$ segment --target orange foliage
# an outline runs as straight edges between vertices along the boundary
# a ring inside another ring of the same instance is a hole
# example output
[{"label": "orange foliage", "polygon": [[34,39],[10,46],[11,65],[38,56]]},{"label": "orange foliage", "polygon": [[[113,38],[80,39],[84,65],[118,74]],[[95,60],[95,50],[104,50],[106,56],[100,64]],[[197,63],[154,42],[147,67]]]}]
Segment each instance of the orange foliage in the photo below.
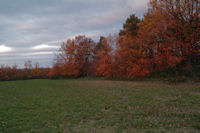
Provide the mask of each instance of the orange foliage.
[{"label": "orange foliage", "polygon": [[37,63],[36,62],[35,67],[33,70],[32,75],[34,78],[38,78],[40,75],[39,64]]},{"label": "orange foliage", "polygon": [[56,65],[55,63],[52,69],[51,67],[51,70],[49,72],[49,77],[52,78],[58,78],[61,74],[61,70],[60,72],[61,68],[60,66],[57,62]]},{"label": "orange foliage", "polygon": [[1,65],[0,68],[0,81],[2,81],[3,79],[3,81],[23,79],[41,78],[46,78],[50,77],[48,75],[50,69],[48,68],[39,68],[39,64],[36,64],[36,66],[33,70],[32,65],[30,61],[27,62],[25,62],[25,67],[24,69],[20,69],[16,66],[18,65],[11,66],[13,67],[5,66]]},{"label": "orange foliage", "polygon": [[94,43],[91,39],[87,38],[84,36],[80,36],[76,37],[74,38],[76,39],[68,40],[66,44],[63,44],[60,50],[57,61],[58,63],[62,64],[62,74],[66,76],[72,76],[76,77],[81,76],[86,76],[91,74],[93,70],[91,69],[93,64],[92,65],[94,58],[93,59],[94,53],[94,48],[95,44]]},{"label": "orange foliage", "polygon": [[112,39],[110,38],[104,38],[102,42],[102,49],[101,49],[97,52],[98,56],[98,60],[96,62],[96,75],[98,76],[113,77],[113,65],[112,67],[113,63],[112,56],[113,56],[111,52],[112,52],[112,49],[110,45],[109,47],[109,39]]},{"label": "orange foliage", "polygon": [[[144,21],[139,24],[139,34],[137,38],[140,44],[143,53],[146,57],[145,58],[151,62],[151,66],[149,68],[150,71],[160,71],[168,67],[173,67],[185,60],[189,58],[198,56],[198,48],[197,43],[199,40],[198,35],[200,38],[200,18],[199,20],[200,3],[194,0],[189,1],[185,0],[173,1],[175,0],[151,0],[150,5],[149,11],[144,17]],[[195,26],[198,29],[193,30]]]}]

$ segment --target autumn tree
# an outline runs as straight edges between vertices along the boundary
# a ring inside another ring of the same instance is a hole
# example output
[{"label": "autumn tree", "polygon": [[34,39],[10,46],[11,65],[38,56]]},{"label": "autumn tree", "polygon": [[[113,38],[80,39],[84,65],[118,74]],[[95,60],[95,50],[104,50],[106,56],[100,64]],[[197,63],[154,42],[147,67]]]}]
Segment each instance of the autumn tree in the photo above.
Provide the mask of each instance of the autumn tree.
[{"label": "autumn tree", "polygon": [[92,72],[93,71],[91,66],[93,65],[94,59],[94,50],[95,44],[93,40],[92,42],[92,39],[87,38],[84,36],[78,36],[74,38],[76,39],[69,40],[61,46],[61,48],[58,57],[57,62],[62,64],[62,74],[68,76],[76,76],[74,77],[83,76],[87,76],[91,74]]},{"label": "autumn tree", "polygon": [[19,72],[17,68],[17,65],[13,65],[12,67],[8,66],[1,65],[0,68],[0,80],[15,80],[19,78]]},{"label": "autumn tree", "polygon": [[[132,78],[133,78],[136,76],[144,76],[149,73],[148,72],[146,69],[147,65],[146,63],[144,64],[144,60],[142,61],[140,61],[140,66],[137,64],[139,63],[138,61],[141,60],[142,56],[140,52],[139,45],[137,37],[139,28],[138,24],[142,21],[141,20],[133,14],[128,18],[127,18],[126,22],[124,25],[124,29],[120,31],[119,38],[118,36],[117,43],[117,48],[115,56],[116,60],[115,59],[116,68],[114,69],[117,69],[118,73],[117,77]],[[141,62],[142,62],[143,62],[142,65]],[[145,66],[145,70],[144,68]]]},{"label": "autumn tree", "polygon": [[19,71],[17,65],[15,65],[17,64],[13,65],[11,69],[12,69],[12,77],[11,75],[12,79],[11,77],[12,80],[17,79],[18,79],[20,75],[19,76]]},{"label": "autumn tree", "polygon": [[35,66],[33,70],[32,71],[32,77],[35,78],[39,78],[40,76],[40,72],[39,63],[35,63]]},{"label": "autumn tree", "polygon": [[56,78],[54,79],[59,78],[62,76],[62,72],[61,63],[60,65],[57,61],[50,70],[48,74],[50,78]]},{"label": "autumn tree", "polygon": [[198,44],[200,36],[200,2],[197,0],[150,0],[150,6],[148,12],[144,17],[144,21],[139,24],[139,31],[137,39],[140,45],[140,50],[144,60],[149,62],[149,72],[161,71],[169,67],[174,67],[185,60],[197,60],[198,56],[199,56],[198,52],[199,48]]},{"label": "autumn tree", "polygon": [[164,16],[162,19],[166,26],[168,31],[170,31],[171,36],[175,38],[173,43],[176,47],[176,49],[180,49],[180,54],[183,58],[192,57],[196,56],[199,53],[197,52],[199,48],[197,45],[200,39],[200,1],[198,0],[161,0],[157,1],[153,0],[151,2],[152,9],[151,7],[149,12],[153,14],[159,12]]},{"label": "autumn tree", "polygon": [[7,66],[1,65],[0,70],[0,80],[10,80],[10,74],[11,70],[10,72],[11,68]]},{"label": "autumn tree", "polygon": [[104,37],[105,38],[100,38],[100,41],[98,45],[101,46],[97,52],[98,57],[96,61],[96,75],[99,76],[110,77],[114,77],[113,62],[114,62],[113,58],[112,47],[113,40],[112,36],[110,36],[106,38]]},{"label": "autumn tree", "polygon": [[32,68],[33,70],[32,66],[32,62],[29,60],[24,63],[24,68],[22,72],[21,77],[25,79],[28,79],[32,77]]},{"label": "autumn tree", "polygon": [[49,68],[39,68],[40,75],[39,76],[39,77],[44,79],[49,78],[49,74],[51,69]]}]

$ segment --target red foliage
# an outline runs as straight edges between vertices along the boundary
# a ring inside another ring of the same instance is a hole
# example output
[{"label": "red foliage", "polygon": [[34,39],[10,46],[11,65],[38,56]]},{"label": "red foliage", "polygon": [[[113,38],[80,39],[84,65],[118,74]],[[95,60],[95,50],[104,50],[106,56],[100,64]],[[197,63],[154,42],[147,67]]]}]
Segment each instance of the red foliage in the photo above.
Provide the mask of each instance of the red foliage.
[{"label": "red foliage", "polygon": [[101,48],[98,52],[97,50],[98,59],[97,57],[98,60],[96,60],[96,75],[99,76],[109,77],[113,77],[113,61],[112,57],[113,57],[112,53],[112,49],[110,45],[109,44],[109,39],[112,39],[110,38],[104,38],[104,40],[102,42],[102,50]]},{"label": "red foliage", "polygon": [[62,74],[66,76],[72,76],[76,77],[81,76],[87,76],[91,74],[93,70],[92,69],[93,62],[94,58],[94,48],[95,44],[91,39],[87,38],[84,36],[80,36],[76,37],[74,38],[76,39],[68,40],[67,43],[62,45],[58,56],[57,63],[62,64]]},{"label": "red foliage", "polygon": [[52,78],[58,78],[61,74],[61,70],[60,72],[61,68],[60,65],[57,63],[55,64],[54,65],[49,72],[49,77]]}]

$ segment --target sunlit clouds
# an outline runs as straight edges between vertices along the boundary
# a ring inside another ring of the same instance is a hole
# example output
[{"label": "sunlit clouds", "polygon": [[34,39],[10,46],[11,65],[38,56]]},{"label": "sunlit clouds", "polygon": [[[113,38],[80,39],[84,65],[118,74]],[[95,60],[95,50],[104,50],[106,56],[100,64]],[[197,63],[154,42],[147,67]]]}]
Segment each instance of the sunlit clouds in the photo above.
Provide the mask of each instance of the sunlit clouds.
[{"label": "sunlit clouds", "polygon": [[12,50],[13,49],[9,47],[4,45],[0,45],[0,53],[2,53],[11,52]]},{"label": "sunlit clouds", "polygon": [[31,48],[35,50],[46,49],[58,49],[60,47],[58,46],[50,46],[46,44],[40,44],[42,45],[38,45]]}]

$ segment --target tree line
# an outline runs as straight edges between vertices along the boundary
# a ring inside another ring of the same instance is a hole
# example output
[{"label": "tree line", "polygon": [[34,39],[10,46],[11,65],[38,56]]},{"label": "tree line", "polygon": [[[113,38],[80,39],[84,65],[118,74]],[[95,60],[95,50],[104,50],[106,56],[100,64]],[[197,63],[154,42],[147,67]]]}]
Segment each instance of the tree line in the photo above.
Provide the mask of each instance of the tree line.
[{"label": "tree line", "polygon": [[[160,75],[164,76],[168,75],[175,76],[200,76],[200,66],[200,0],[150,0],[148,10],[142,20],[133,14],[128,18],[123,26],[123,29],[117,35],[105,37],[101,37],[97,43],[90,38],[83,36],[78,36],[73,39],[70,39],[63,43],[57,55],[56,60],[52,68],[40,73],[38,77],[43,77],[44,72],[46,77],[50,78],[69,77],[96,76],[114,78],[129,78],[133,79],[137,77],[145,77],[151,75]],[[16,68],[4,68],[0,67],[0,78],[2,71],[10,71],[15,72]],[[31,68],[33,76],[36,70]],[[20,72],[25,73],[26,68]],[[40,72],[43,69],[38,68]],[[37,77],[36,75],[31,77]]]},{"label": "tree line", "polygon": [[18,65],[13,65],[12,67],[8,66],[1,65],[0,68],[0,81],[16,80],[23,79],[23,80],[28,79],[35,79],[42,78],[46,79],[44,78],[49,78],[49,74],[50,68],[40,68],[38,63],[34,64],[36,65],[34,67],[31,61],[26,61],[24,64],[24,68],[22,69],[20,69],[16,66]]}]

